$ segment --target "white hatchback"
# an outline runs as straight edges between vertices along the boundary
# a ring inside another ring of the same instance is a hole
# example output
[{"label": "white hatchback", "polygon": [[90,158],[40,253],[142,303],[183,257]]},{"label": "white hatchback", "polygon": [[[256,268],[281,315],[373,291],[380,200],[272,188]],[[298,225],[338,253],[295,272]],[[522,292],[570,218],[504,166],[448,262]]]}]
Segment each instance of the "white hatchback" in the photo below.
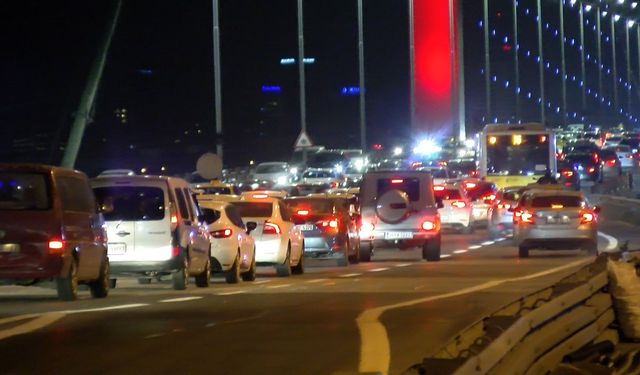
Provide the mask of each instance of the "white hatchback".
[{"label": "white hatchback", "polygon": [[209,228],[211,247],[211,263],[213,272],[223,272],[227,283],[238,283],[241,279],[245,281],[254,281],[256,277],[255,241],[250,234],[257,226],[255,222],[249,222],[245,224],[234,206],[227,202],[208,200],[199,200],[204,219]]},{"label": "white hatchback", "polygon": [[434,185],[434,193],[436,200],[442,202],[442,208],[437,209],[440,215],[441,225],[443,229],[454,229],[466,234],[473,232],[473,228],[472,213],[473,209],[469,198],[459,184],[449,184],[445,185]]},{"label": "white hatchback", "polygon": [[304,273],[304,259],[303,255],[304,239],[302,232],[291,220],[287,207],[281,199],[268,197],[258,198],[252,197],[243,197],[241,201],[233,202],[244,222],[256,222],[256,228],[253,234],[256,246],[256,262],[260,265],[274,265],[279,276],[287,276]]}]

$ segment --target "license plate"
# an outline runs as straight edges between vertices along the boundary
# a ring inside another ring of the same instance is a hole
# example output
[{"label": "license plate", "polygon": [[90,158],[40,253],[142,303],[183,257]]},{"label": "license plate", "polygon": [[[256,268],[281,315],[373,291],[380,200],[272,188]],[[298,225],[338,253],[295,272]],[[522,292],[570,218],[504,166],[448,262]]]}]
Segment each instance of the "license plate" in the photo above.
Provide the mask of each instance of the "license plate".
[{"label": "license plate", "polygon": [[312,231],[316,229],[315,225],[311,224],[303,224],[305,225],[300,225],[300,227],[301,231]]},{"label": "license plate", "polygon": [[397,239],[412,239],[413,237],[413,233],[411,232],[385,232],[384,234],[384,238],[388,240]]},{"label": "license plate", "polygon": [[126,244],[122,243],[109,243],[108,246],[108,254],[111,255],[121,255],[125,253],[126,251]]},{"label": "license plate", "polygon": [[20,245],[18,244],[0,244],[0,253],[18,253],[20,250]]},{"label": "license plate", "polygon": [[566,224],[569,222],[569,218],[566,216],[558,217],[548,216],[547,219],[547,223],[550,224]]}]

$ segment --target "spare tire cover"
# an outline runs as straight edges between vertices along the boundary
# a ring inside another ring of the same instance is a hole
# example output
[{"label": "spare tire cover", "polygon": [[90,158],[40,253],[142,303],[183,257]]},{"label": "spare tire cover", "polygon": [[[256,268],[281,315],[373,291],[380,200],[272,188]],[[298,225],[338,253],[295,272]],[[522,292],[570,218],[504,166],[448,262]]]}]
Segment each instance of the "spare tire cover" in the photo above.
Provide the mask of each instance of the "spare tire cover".
[{"label": "spare tire cover", "polygon": [[381,220],[387,223],[397,223],[404,219],[408,212],[409,208],[409,199],[407,193],[399,190],[389,190],[377,199],[376,206],[376,214]]}]

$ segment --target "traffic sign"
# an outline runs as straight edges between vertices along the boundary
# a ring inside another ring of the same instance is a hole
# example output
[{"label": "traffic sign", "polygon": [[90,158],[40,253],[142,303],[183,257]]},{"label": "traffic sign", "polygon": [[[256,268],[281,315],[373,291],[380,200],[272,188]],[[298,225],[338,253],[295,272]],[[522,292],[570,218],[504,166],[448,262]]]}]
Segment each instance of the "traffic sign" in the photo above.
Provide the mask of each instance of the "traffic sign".
[{"label": "traffic sign", "polygon": [[301,131],[301,132],[297,139],[295,143],[295,148],[308,148],[313,146],[313,143],[306,132],[307,131]]}]

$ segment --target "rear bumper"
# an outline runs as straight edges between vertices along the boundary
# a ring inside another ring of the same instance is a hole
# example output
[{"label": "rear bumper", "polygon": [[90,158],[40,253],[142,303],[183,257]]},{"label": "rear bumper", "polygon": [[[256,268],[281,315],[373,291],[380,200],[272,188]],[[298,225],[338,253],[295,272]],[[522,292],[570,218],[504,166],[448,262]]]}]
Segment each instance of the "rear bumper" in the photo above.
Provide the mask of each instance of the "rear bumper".
[{"label": "rear bumper", "polygon": [[111,274],[143,273],[150,272],[170,272],[177,271],[182,265],[182,257],[176,257],[171,259],[163,261],[110,261],[110,270]]},{"label": "rear bumper", "polygon": [[516,238],[519,245],[530,246],[539,246],[549,248],[556,248],[560,249],[570,247],[576,247],[597,241],[597,229],[588,227],[586,228],[581,228],[554,229],[540,228],[517,228]]},{"label": "rear bumper", "polygon": [[347,244],[346,240],[335,237],[330,237],[326,238],[321,236],[313,237],[305,237],[304,246],[304,254],[306,257],[319,258],[323,258],[344,257],[344,251],[347,250]]},{"label": "rear bumper", "polygon": [[267,264],[283,264],[286,257],[287,243],[281,238],[273,238],[275,239],[263,240],[255,240],[256,250],[255,258],[257,263],[262,265]]},{"label": "rear bumper", "polygon": [[237,243],[228,239],[217,239],[211,241],[211,249],[212,269],[217,272],[229,270],[233,265],[238,251],[238,247]]}]

